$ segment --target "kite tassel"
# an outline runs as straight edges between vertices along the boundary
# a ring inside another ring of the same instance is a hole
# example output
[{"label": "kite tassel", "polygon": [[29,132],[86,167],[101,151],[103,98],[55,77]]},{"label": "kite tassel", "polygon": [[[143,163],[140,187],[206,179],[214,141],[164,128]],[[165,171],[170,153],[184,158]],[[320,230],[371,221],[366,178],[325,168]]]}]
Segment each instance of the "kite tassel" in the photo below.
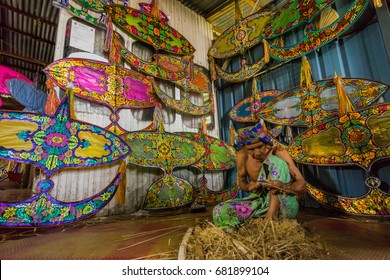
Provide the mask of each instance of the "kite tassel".
[{"label": "kite tassel", "polygon": [[215,61],[213,57],[209,56],[209,65],[212,82],[213,81],[217,80],[217,75],[215,67],[216,67],[215,65]]},{"label": "kite tassel", "polygon": [[126,169],[127,167],[125,161],[122,161],[121,165],[119,169],[119,173],[121,173],[121,178],[116,195],[115,199],[119,206],[123,206],[125,204],[126,196],[126,180]]},{"label": "kite tassel", "polygon": [[60,104],[60,100],[58,97],[56,92],[54,88],[54,84],[49,78],[46,82],[46,85],[48,89],[48,95],[47,100],[45,106],[45,113],[52,115],[56,112],[57,109]]},{"label": "kite tassel", "polygon": [[374,7],[377,8],[381,8],[382,6],[382,0],[373,0]]},{"label": "kite tassel", "polygon": [[110,52],[112,43],[113,35],[113,24],[110,16],[107,17],[106,30],[106,36],[104,44],[104,51],[106,52]]},{"label": "kite tassel", "polygon": [[345,91],[342,85],[342,78],[341,76],[337,76],[336,72],[335,74],[334,82],[336,85],[336,89],[338,101],[339,109],[339,114],[342,115],[351,112],[355,110],[355,108],[346,92]]},{"label": "kite tassel", "polygon": [[262,42],[263,40],[264,52],[264,62],[267,63],[270,61],[270,49],[269,44],[267,40],[263,39]]},{"label": "kite tassel", "polygon": [[229,123],[229,143],[232,147],[234,144],[234,140],[237,136],[237,133],[231,120]]},{"label": "kite tassel", "polygon": [[312,74],[310,63],[305,55],[302,58],[300,76],[300,87],[303,88],[301,87],[311,88],[312,86],[312,78],[311,74]]}]

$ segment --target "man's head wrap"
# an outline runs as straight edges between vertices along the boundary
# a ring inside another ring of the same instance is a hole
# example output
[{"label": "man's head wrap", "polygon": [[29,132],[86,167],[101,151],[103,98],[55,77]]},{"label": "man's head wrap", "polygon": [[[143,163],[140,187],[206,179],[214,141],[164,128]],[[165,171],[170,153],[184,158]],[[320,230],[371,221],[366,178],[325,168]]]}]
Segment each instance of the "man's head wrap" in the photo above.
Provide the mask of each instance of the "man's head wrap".
[{"label": "man's head wrap", "polygon": [[262,125],[260,121],[259,123],[252,127],[246,128],[239,132],[238,139],[239,144],[244,145],[250,145],[258,142],[261,141],[272,146],[273,142]]}]

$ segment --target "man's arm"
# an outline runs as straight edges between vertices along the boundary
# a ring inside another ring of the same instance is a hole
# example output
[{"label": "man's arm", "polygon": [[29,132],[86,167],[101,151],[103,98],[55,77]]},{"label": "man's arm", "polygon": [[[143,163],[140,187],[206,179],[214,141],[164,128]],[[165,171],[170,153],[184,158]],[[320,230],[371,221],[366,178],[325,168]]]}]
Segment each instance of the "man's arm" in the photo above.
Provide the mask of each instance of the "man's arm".
[{"label": "man's arm", "polygon": [[276,153],[276,155],[284,160],[285,160],[288,165],[289,171],[293,180],[293,182],[289,184],[284,184],[284,186],[283,187],[294,192],[295,193],[300,196],[301,195],[306,191],[306,183],[301,173],[295,164],[291,157],[285,149],[278,149]]}]

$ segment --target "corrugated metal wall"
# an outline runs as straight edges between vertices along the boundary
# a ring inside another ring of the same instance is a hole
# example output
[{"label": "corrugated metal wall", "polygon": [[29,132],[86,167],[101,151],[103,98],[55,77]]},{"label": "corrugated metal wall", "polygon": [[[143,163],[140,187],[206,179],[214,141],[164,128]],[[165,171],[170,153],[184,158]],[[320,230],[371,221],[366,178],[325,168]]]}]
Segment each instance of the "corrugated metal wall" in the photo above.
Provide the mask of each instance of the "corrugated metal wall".
[{"label": "corrugated metal wall", "polygon": [[[344,77],[359,78],[378,81],[390,85],[390,60],[386,52],[386,43],[389,48],[390,42],[384,42],[384,37],[379,23],[375,21],[368,24],[364,22],[359,28],[355,27],[353,32],[334,41],[311,53],[307,56],[311,65],[313,80],[319,80],[334,77],[334,72]],[[369,176],[363,169],[356,166],[339,167],[331,166],[319,166],[299,165],[306,180],[320,189],[349,197],[356,197],[367,193],[367,188],[364,184],[364,179]],[[252,80],[239,84],[231,84],[221,81],[218,86],[217,94],[222,134],[222,139],[229,140],[229,121],[228,112],[235,104],[252,93],[251,88]],[[282,90],[288,90],[299,85],[301,59],[296,59],[274,70],[265,71],[257,77],[258,85],[261,90],[277,89]],[[390,192],[390,175],[388,171],[390,167],[390,160],[383,160],[374,164],[372,174],[382,179],[382,190]],[[250,55],[253,63],[263,56],[263,45],[250,49]],[[233,72],[240,68],[240,58],[234,58],[226,70]],[[317,205],[307,196],[304,205]],[[385,101],[390,101],[390,90],[385,95]],[[383,28],[383,32],[389,32],[390,26]],[[304,131],[304,129],[293,131],[297,134]],[[371,6],[371,13],[376,13]],[[368,18],[372,19],[374,15],[372,14]]]},{"label": "corrugated metal wall", "polygon": [[[56,185],[51,194],[56,198],[62,201],[74,201],[84,199],[96,193],[110,182],[118,168],[118,163],[103,167],[62,171],[51,178]],[[212,34],[211,25],[202,17],[198,15],[175,0],[159,1],[160,9],[169,16],[169,24],[186,37],[196,49],[194,63],[208,69],[207,53],[211,44]],[[141,209],[149,186],[162,175],[162,171],[155,168],[138,167],[133,165],[127,165],[126,205],[120,209],[114,200],[98,215],[114,214],[125,211],[131,212]],[[103,127],[108,126],[111,112],[108,108],[76,98],[75,106],[77,118]],[[188,117],[183,114],[174,112],[165,108],[165,115],[169,116],[169,120],[165,124],[165,131],[170,132],[184,131],[199,132],[202,117]],[[119,112],[120,118],[119,124],[129,131],[140,130],[148,126],[152,120],[143,120],[138,116],[143,114],[138,110],[123,109]],[[55,60],[62,58],[64,54],[65,34],[65,27],[68,21],[72,16],[62,9],[60,14],[56,48]],[[223,173],[217,172],[206,176],[213,190],[219,190],[224,186],[223,179]],[[187,180],[197,186],[198,174],[194,170],[180,169],[174,172],[174,174]],[[124,37],[127,48],[131,50],[134,40],[113,26]],[[208,134],[218,138],[219,134],[219,124],[215,123],[213,129],[208,130]],[[180,95],[180,89],[173,87],[173,94],[177,99]],[[138,2],[146,1],[129,1],[133,8],[139,9]]]}]

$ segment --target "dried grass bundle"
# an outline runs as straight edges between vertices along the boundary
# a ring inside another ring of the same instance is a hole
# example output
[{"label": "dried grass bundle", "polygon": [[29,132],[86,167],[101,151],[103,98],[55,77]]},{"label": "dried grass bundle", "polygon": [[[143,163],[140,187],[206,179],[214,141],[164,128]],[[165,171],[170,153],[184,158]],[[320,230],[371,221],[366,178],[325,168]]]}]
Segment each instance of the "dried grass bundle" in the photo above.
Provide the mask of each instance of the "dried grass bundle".
[{"label": "dried grass bundle", "polygon": [[237,230],[224,230],[207,221],[197,225],[193,230],[191,235],[188,239],[186,246],[186,259],[197,260],[201,259],[212,260],[249,260],[253,259],[268,260],[283,260],[292,259],[296,260],[313,259],[321,259],[326,253],[326,249],[324,243],[317,238],[307,236],[305,229],[295,220],[283,220],[277,221],[258,218],[260,219],[251,219],[242,227]]}]

